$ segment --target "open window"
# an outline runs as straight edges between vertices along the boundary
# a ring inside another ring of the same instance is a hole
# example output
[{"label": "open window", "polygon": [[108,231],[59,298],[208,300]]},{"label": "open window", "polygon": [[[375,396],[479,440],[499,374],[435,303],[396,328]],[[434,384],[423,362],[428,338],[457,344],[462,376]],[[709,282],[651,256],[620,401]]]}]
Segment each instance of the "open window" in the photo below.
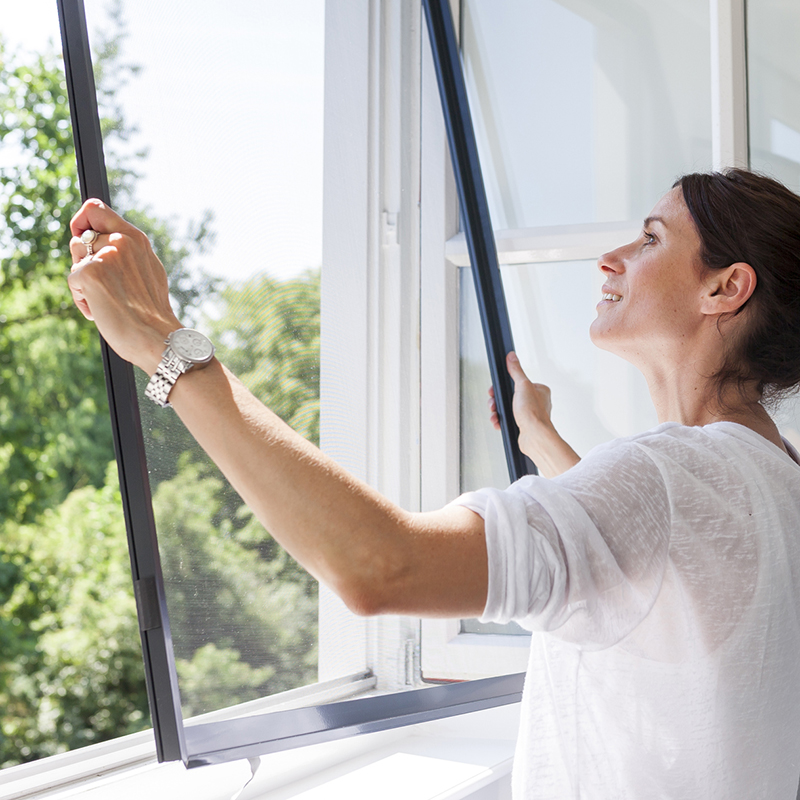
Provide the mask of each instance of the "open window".
[{"label": "open window", "polygon": [[[270,70],[309,71],[325,40],[325,229],[321,276],[321,306],[314,306],[312,276],[292,286],[254,268],[244,282],[216,288],[227,276],[202,273],[180,259],[187,248],[208,254],[207,218],[189,231],[178,247],[174,228],[153,226],[148,232],[169,267],[173,299],[196,328],[208,330],[236,371],[273,406],[284,402],[287,421],[314,437],[316,408],[304,382],[321,382],[321,445],[347,467],[408,508],[419,508],[419,455],[410,444],[419,428],[419,378],[408,379],[420,357],[413,330],[420,313],[410,301],[419,287],[420,265],[413,244],[422,217],[407,189],[420,184],[419,96],[398,89],[393,81],[399,73],[405,88],[419,75],[423,32],[421,7],[307,3],[228,4],[222,23],[217,8],[194,7],[189,17],[162,3],[137,3],[128,37],[148,37],[139,54],[154,77],[141,101],[160,114],[159,140],[172,142],[169,157],[153,153],[163,175],[157,194],[131,204],[130,217],[147,229],[147,208],[178,197],[174,211],[193,207],[207,186],[217,194],[214,170],[227,163],[229,179],[218,214],[234,206],[234,235],[221,259],[264,259],[258,228],[235,204],[253,204],[253,176],[268,199],[258,198],[265,226],[285,224],[276,203],[295,197],[269,199],[268,188],[294,154],[292,139],[321,121],[322,106],[295,117],[258,83]],[[159,757],[193,766],[258,755],[295,746],[516,702],[522,689],[519,675],[447,686],[425,686],[418,669],[418,621],[394,618],[359,621],[280,552],[169,410],[157,409],[142,397],[146,379],[104,347],[104,352],[151,707]],[[59,5],[82,193],[124,206],[126,172],[106,173],[87,29],[101,21],[102,5],[94,0],[62,0]],[[212,42],[239,71],[236,82],[221,81],[209,56]],[[313,190],[303,226],[298,226],[296,250],[315,238]],[[314,361],[309,321],[321,316],[322,366]],[[316,93],[313,74],[285,83],[286,94]],[[99,102],[136,104],[133,94],[122,86]],[[287,372],[278,350],[281,339],[300,366]],[[297,173],[322,153],[289,164]],[[507,435],[510,457],[519,459],[514,436]],[[275,128],[282,127],[285,147],[275,147]],[[244,118],[256,107],[261,115],[256,124]],[[394,136],[397,148],[376,146]]]}]

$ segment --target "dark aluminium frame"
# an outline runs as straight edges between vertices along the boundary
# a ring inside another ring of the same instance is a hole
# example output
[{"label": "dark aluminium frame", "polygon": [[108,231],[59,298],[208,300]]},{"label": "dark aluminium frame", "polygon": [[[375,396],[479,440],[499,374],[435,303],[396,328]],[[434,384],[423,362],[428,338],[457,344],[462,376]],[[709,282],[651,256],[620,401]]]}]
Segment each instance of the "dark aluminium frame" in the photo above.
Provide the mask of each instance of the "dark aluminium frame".
[{"label": "dark aluminium frame", "polygon": [[[149,702],[159,761],[181,760],[189,767],[240,759],[362,733],[377,731],[513,703],[520,701],[524,675],[517,674],[338,702],[320,706],[184,726],[153,512],[133,368],[101,342],[144,659]],[[513,481],[536,468],[518,451],[517,430],[511,412],[512,384],[505,367],[505,354],[514,349],[452,17],[448,0],[422,0],[426,15],[483,326],[492,377],[496,392],[509,473]],[[82,197],[110,201],[83,0],[57,0],[78,170]]]}]

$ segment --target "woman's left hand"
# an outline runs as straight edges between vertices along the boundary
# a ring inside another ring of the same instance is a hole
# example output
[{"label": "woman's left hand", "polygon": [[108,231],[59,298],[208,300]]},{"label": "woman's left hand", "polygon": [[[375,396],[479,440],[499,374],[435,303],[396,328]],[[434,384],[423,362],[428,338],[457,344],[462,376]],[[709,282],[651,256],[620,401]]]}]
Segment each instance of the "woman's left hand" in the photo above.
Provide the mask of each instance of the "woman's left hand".
[{"label": "woman's left hand", "polygon": [[[520,451],[531,458],[545,477],[554,477],[564,472],[576,464],[581,459],[555,429],[551,419],[552,406],[550,387],[530,381],[523,370],[515,352],[510,352],[507,357],[507,368],[514,382],[513,413],[520,431],[519,440]],[[490,421],[498,431],[500,426],[493,388],[489,388]]]}]

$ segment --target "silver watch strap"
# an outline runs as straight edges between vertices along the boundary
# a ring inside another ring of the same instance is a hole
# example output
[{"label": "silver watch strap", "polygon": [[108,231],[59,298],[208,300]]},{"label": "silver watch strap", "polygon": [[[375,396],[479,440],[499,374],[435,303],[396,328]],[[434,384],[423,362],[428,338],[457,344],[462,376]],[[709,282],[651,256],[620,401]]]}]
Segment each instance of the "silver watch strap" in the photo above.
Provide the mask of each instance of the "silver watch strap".
[{"label": "silver watch strap", "polygon": [[188,364],[177,356],[171,349],[167,348],[156,371],[150,379],[145,390],[145,396],[163,408],[169,407],[168,397],[170,392],[180,375],[187,371]]}]

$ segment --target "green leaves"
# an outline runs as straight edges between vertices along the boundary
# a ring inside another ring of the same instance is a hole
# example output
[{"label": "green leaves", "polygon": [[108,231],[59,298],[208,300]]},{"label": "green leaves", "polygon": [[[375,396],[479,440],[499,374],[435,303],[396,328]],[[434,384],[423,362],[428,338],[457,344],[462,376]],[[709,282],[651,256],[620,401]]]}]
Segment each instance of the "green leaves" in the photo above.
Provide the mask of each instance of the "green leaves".
[{"label": "green leaves", "polygon": [[85,325],[73,305],[65,278],[70,266],[68,220],[80,203],[63,68],[52,49],[28,63],[13,64],[0,47],[0,135],[4,166],[0,171],[0,327],[0,511],[6,519],[30,522],[45,509],[63,500],[74,487],[86,483],[101,486],[108,461],[113,457],[112,445],[97,334]]},{"label": "green leaves", "polygon": [[138,730],[147,725],[147,705],[123,520],[114,464],[110,464],[106,484],[102,488],[86,487],[74,491],[60,507],[45,512],[36,524],[20,525],[8,522],[3,527],[4,552],[0,556],[0,584],[5,575],[5,591],[0,594],[0,633],[9,626],[19,628],[0,662],[0,707],[3,711],[0,733],[0,762],[3,766],[36,758]]},{"label": "green leaves", "polygon": [[[153,501],[159,532],[159,541],[173,641],[178,667],[184,716],[212,710],[316,681],[316,628],[317,606],[316,584],[305,572],[299,574],[286,564],[288,557],[282,550],[278,558],[264,558],[261,550],[243,547],[229,518],[220,515],[227,498],[221,480],[205,475],[200,465],[187,463],[176,477],[159,485]],[[269,537],[261,527],[260,542]]]},{"label": "green leaves", "polygon": [[[63,278],[70,264],[67,246],[69,241],[68,220],[80,203],[64,75],[55,53],[50,51],[38,57],[33,64],[10,66],[0,44],[0,140],[10,165],[0,170],[0,215],[4,221],[4,229],[0,235],[0,248],[11,253],[0,263],[0,286],[56,277]],[[60,307],[61,299],[70,299],[63,290],[60,297],[51,292],[52,308]]]},{"label": "green leaves", "polygon": [[[73,306],[66,279],[70,265],[68,221],[80,204],[63,69],[53,50],[27,61],[6,53],[0,43],[0,432],[0,767],[140,730],[149,724],[136,616],[102,366],[98,335]],[[148,406],[141,411],[154,443],[149,462],[184,709],[188,715],[301,685],[316,678],[317,584],[273,540],[204,458],[179,421]],[[220,356],[260,398],[307,438],[319,441],[319,272],[283,282],[262,275],[239,287],[227,287],[201,270],[200,261],[213,242],[211,214],[187,225],[155,217],[135,201],[137,167],[145,151],[129,147],[135,129],[126,122],[116,99],[117,89],[137,71],[120,60],[125,28],[120,25],[110,37],[99,37],[96,75],[111,188],[115,205],[151,238],[167,270],[176,311],[190,325],[212,312]]]}]

